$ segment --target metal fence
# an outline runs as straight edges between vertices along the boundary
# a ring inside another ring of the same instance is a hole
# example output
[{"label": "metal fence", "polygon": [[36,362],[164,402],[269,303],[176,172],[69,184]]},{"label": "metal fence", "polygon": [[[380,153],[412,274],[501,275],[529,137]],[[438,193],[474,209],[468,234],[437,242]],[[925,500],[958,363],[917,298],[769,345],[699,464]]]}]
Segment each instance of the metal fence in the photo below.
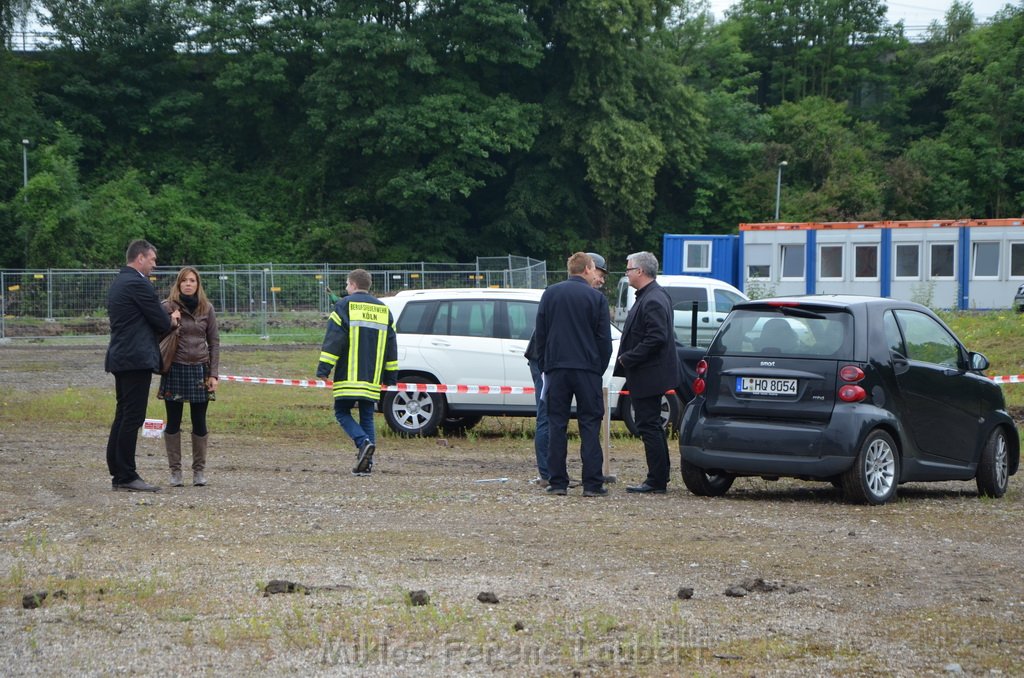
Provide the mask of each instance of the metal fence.
[{"label": "metal fence", "polygon": [[[546,262],[510,255],[503,257],[480,257],[473,264],[439,263],[248,264],[244,265],[198,266],[206,293],[218,312],[218,319],[227,331],[245,335],[287,334],[290,328],[301,327],[304,321],[319,323],[330,307],[329,292],[342,293],[348,272],[355,268],[365,268],[373,278],[372,292],[385,297],[406,289],[474,287],[544,288],[548,283]],[[106,293],[118,270],[10,270],[0,269],[0,337],[93,336],[109,333],[106,305]],[[165,298],[174,282],[179,267],[157,267],[150,276],[160,298]]]}]

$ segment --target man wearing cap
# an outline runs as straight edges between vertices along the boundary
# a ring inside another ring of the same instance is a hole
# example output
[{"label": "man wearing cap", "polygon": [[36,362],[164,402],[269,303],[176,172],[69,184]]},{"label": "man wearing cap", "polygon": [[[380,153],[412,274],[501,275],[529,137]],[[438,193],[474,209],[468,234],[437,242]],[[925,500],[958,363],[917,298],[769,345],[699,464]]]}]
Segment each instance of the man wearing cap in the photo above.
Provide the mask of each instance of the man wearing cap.
[{"label": "man wearing cap", "polygon": [[[543,382],[542,373],[536,357],[535,333],[531,338],[524,355],[528,361],[535,387],[536,421],[534,443],[538,477],[531,482],[545,488],[549,486],[549,473],[547,464],[548,444],[548,421],[546,399],[542,397],[543,391]],[[604,256],[589,251],[587,254],[594,264],[593,269],[584,269],[584,276],[592,288],[599,289],[605,284],[608,273]]]},{"label": "man wearing cap", "polygon": [[630,286],[636,289],[636,301],[625,320],[614,370],[615,376],[624,376],[637,427],[644,444],[648,468],[647,479],[640,485],[627,487],[627,492],[646,494],[665,494],[669,477],[669,454],[665,431],[661,421],[661,400],[665,392],[675,387],[678,380],[678,360],[674,336],[672,303],[667,292],[656,281],[658,265],[657,259],[651,252],[637,252],[627,258],[626,275]]},{"label": "man wearing cap", "polygon": [[575,396],[581,445],[583,495],[591,497],[607,495],[602,474],[603,456],[600,441],[600,425],[603,414],[602,377],[611,356],[611,332],[607,298],[592,285],[604,275],[599,273],[593,259],[586,252],[576,252],[567,261],[569,279],[546,288],[539,305],[534,340],[535,358],[544,376],[543,389],[547,405],[548,437],[547,469],[550,473],[548,493],[565,496],[569,483],[566,464],[567,450],[567,429],[572,402]]},{"label": "man wearing cap", "polygon": [[586,253],[594,263],[594,269],[588,281],[594,289],[599,289],[603,287],[606,281],[608,271],[604,257],[599,254],[592,252]]}]

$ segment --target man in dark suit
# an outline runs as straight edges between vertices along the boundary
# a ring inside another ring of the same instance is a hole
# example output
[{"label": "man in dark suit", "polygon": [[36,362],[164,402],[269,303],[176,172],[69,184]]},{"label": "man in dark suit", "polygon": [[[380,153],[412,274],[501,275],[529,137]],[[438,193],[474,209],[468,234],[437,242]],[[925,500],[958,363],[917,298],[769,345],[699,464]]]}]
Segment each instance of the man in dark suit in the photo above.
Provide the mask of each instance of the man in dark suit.
[{"label": "man in dark suit", "polygon": [[584,252],[576,252],[567,261],[569,279],[546,288],[539,305],[534,339],[537,363],[543,374],[548,420],[548,493],[566,495],[569,482],[566,465],[567,449],[567,427],[574,395],[577,403],[577,417],[581,440],[583,496],[602,496],[608,493],[603,486],[603,454],[600,443],[600,425],[603,414],[602,377],[611,356],[610,314],[606,297],[592,286],[600,274],[592,257]]},{"label": "man in dark suit", "polygon": [[158,339],[180,323],[180,310],[169,314],[165,311],[148,276],[156,266],[156,248],[146,240],[134,240],[126,251],[126,266],[121,269],[109,290],[107,304],[110,323],[110,342],[105,360],[105,371],[113,373],[115,379],[116,409],[108,440],[106,454],[108,469],[112,478],[112,486],[115,491],[154,492],[160,488],[146,483],[137,473],[135,459],[138,431],[144,423],[152,376],[162,366]]},{"label": "man in dark suit", "polygon": [[665,431],[661,422],[661,400],[664,393],[678,385],[678,358],[674,341],[672,304],[667,292],[656,281],[658,262],[656,257],[648,252],[638,252],[627,257],[626,273],[630,286],[636,289],[636,300],[625,321],[615,367],[615,376],[625,376],[636,424],[644,444],[648,469],[647,479],[640,485],[627,487],[627,493],[665,494],[669,478],[669,454]]}]

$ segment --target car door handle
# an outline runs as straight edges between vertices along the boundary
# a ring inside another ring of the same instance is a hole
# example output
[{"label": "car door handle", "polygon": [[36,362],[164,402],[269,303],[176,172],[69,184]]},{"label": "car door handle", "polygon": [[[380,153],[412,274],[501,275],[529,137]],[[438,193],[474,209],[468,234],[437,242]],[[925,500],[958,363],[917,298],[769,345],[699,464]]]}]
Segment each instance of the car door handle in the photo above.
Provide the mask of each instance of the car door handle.
[{"label": "car door handle", "polygon": [[435,339],[430,341],[431,345],[441,347],[448,347],[451,345],[450,342]]},{"label": "car door handle", "polygon": [[896,374],[899,375],[906,373],[909,369],[909,361],[901,356],[893,356],[892,361],[893,369]]}]

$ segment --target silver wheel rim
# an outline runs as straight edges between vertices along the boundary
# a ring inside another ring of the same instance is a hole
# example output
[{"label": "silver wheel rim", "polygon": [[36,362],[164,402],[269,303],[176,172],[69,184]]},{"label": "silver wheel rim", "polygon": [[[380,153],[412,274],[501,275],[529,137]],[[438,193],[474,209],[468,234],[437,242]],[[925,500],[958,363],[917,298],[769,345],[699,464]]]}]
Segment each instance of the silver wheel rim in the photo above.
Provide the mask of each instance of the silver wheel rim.
[{"label": "silver wheel rim", "polygon": [[864,475],[869,491],[876,497],[882,497],[891,491],[895,480],[895,458],[892,448],[882,439],[872,441],[865,456]]},{"label": "silver wheel rim", "polygon": [[[663,396],[661,401],[660,412],[661,428],[667,430],[671,421],[671,405],[665,396]],[[629,406],[631,415],[635,426],[636,418],[635,409],[630,401]]]},{"label": "silver wheel rim", "polygon": [[404,429],[411,432],[418,431],[430,420],[434,413],[434,403],[429,394],[418,392],[399,392],[394,399],[392,407],[392,413],[396,422]]},{"label": "silver wheel rim", "polygon": [[994,456],[995,476],[998,488],[1004,488],[1008,481],[1008,464],[1007,443],[1006,439],[1003,435],[999,435],[997,439],[997,445]]}]

